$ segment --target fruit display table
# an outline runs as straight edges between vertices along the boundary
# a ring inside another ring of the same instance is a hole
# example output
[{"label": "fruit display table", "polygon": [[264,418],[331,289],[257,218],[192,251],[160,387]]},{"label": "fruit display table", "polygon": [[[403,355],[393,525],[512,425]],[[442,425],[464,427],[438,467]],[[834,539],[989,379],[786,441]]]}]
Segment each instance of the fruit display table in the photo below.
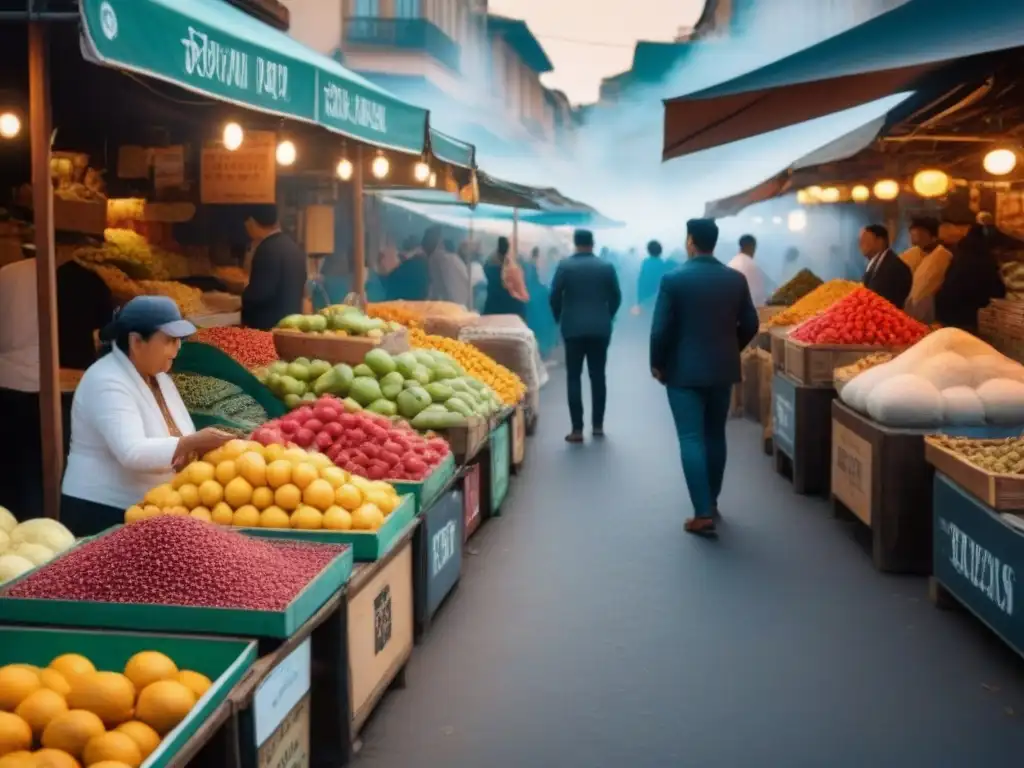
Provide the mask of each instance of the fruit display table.
[{"label": "fruit display table", "polygon": [[772,381],[772,441],[776,471],[791,478],[795,492],[802,495],[827,495],[829,486],[828,454],[831,437],[830,405],[836,395],[834,389],[802,386],[786,374],[778,372]]},{"label": "fruit display table", "polygon": [[464,533],[464,501],[461,483],[456,483],[438,498],[421,516],[421,522],[414,539],[414,584],[415,634],[418,642],[429,628],[434,616],[450,593],[455,589],[461,576]]},{"label": "fruit display table", "polygon": [[930,585],[930,597],[938,607],[944,608],[955,602],[965,607],[1019,654],[1024,655],[1024,613],[1015,609],[1014,588],[1024,567],[1024,530],[1008,522],[1011,518],[992,509],[944,475],[936,472],[933,483],[933,575]]},{"label": "fruit display table", "polygon": [[945,433],[974,437],[1003,437],[1020,433],[1020,427],[948,427],[919,430],[890,428],[873,421],[836,399],[832,404],[831,493],[836,517],[857,520],[870,528],[872,556],[876,568],[884,572],[930,574],[932,567],[932,494],[934,470],[926,459],[925,438],[926,434]]}]

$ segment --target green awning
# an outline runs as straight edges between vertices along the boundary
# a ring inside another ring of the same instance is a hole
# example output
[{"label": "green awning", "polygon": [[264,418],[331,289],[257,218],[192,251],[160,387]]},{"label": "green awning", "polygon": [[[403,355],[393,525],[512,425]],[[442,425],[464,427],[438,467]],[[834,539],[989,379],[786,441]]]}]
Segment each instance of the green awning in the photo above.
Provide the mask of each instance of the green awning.
[{"label": "green awning", "polygon": [[459,140],[431,128],[429,132],[431,153],[441,161],[457,166],[470,169],[475,167],[475,150],[473,145]]},{"label": "green awning", "polygon": [[169,82],[192,91],[255,110],[320,125],[336,133],[384,148],[419,154],[425,150],[428,112],[403,102],[358,75],[221,0],[80,0],[85,52],[98,62]]}]

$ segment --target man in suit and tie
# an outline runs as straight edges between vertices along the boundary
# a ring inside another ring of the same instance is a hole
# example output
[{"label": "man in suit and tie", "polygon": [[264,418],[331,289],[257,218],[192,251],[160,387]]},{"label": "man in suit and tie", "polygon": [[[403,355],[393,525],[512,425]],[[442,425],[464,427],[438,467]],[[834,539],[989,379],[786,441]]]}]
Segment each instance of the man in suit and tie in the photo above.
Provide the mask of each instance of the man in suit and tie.
[{"label": "man in suit and tie", "polygon": [[568,398],[572,429],[565,441],[576,444],[583,442],[583,410],[581,384],[582,369],[585,361],[591,383],[592,405],[592,429],[594,437],[603,437],[606,399],[606,366],[614,316],[620,307],[622,298],[616,270],[612,264],[595,256],[593,252],[594,241],[592,232],[578,229],[574,235],[575,254],[558,264],[551,288],[550,305],[555,322],[559,324],[565,344]]},{"label": "man in suit and tie", "polygon": [[860,233],[859,244],[862,255],[869,261],[863,279],[864,286],[886,299],[899,309],[903,309],[911,290],[913,282],[913,274],[911,270],[890,247],[889,233],[883,225],[872,224],[865,227]]},{"label": "man in suit and tie", "polygon": [[665,385],[677,433],[685,478],[695,515],[685,522],[686,532],[713,536],[726,463],[726,430],[732,386],[741,379],[740,353],[758,333],[759,321],[745,276],[719,262],[713,255],[720,231],[712,219],[695,219],[687,222],[687,262],[663,278],[655,307],[650,342],[650,364],[654,378]]}]

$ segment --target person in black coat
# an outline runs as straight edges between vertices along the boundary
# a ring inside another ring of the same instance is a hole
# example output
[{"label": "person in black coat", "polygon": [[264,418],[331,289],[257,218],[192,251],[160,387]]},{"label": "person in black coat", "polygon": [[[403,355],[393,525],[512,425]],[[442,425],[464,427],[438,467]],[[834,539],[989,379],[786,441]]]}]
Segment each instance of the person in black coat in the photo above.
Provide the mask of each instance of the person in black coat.
[{"label": "person in black coat", "polygon": [[913,275],[910,269],[891,248],[889,234],[883,225],[872,224],[865,227],[860,234],[859,245],[862,255],[869,261],[863,279],[864,286],[887,300],[899,309],[903,309],[912,287]]},{"label": "person in black coat", "polygon": [[999,232],[992,227],[979,224],[972,227],[953,249],[953,255],[946,272],[944,281],[935,298],[936,320],[944,326],[957,328],[973,333],[978,333],[978,311],[988,305],[993,298],[1005,298],[1006,291],[992,247],[992,240]]},{"label": "person in black coat", "polygon": [[246,232],[255,246],[250,273],[250,278],[242,296],[242,324],[247,327],[262,330],[272,330],[285,316],[302,313],[307,279],[307,261],[305,252],[293,239],[282,231],[279,224],[277,206],[272,204],[252,206],[245,221]]}]

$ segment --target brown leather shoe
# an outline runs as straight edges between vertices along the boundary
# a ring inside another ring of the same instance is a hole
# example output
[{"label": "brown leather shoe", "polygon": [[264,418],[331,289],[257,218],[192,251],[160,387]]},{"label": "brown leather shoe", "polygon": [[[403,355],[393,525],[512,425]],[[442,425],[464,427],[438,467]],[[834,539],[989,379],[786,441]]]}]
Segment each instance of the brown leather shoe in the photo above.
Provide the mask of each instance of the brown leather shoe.
[{"label": "brown leather shoe", "polygon": [[584,437],[582,432],[578,432],[574,431],[565,437],[565,441],[571,444],[580,444],[584,442]]},{"label": "brown leather shoe", "polygon": [[684,528],[686,532],[691,534],[709,537],[717,536],[717,532],[714,520],[709,517],[697,517],[688,519],[685,523]]}]

